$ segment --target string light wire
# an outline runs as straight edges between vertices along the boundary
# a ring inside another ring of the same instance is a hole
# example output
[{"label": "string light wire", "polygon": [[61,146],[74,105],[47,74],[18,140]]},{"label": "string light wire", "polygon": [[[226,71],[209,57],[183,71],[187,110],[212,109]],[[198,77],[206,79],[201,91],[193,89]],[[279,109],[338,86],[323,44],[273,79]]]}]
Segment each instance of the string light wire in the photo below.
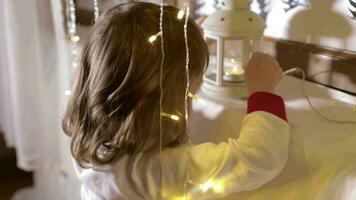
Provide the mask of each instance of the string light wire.
[{"label": "string light wire", "polygon": [[190,8],[189,4],[189,0],[187,0],[186,3],[186,14],[184,28],[184,38],[185,42],[186,58],[185,68],[186,76],[186,81],[185,100],[185,113],[186,127],[189,138],[190,140],[190,134],[188,130],[189,126],[189,121],[188,123],[189,117],[189,103],[188,99],[190,95],[189,89],[190,87],[190,71],[189,69],[190,59],[188,39],[188,25]]},{"label": "string light wire", "polygon": [[[159,152],[162,152],[163,148],[163,131],[162,120],[164,116],[162,116],[163,110],[163,98],[164,94],[163,81],[163,71],[165,55],[164,48],[164,33],[163,28],[164,8],[164,0],[161,0],[160,5],[160,15],[159,26],[160,32],[159,30],[161,42],[161,57],[162,55],[160,66],[160,92],[159,107],[160,111],[159,126],[160,131],[159,136]],[[160,169],[161,187],[160,196],[161,200],[166,198],[165,192],[161,190],[164,189],[164,183],[163,170],[161,165]]]},{"label": "string light wire", "polygon": [[301,91],[304,97],[307,101],[311,109],[321,118],[325,120],[333,123],[344,124],[356,124],[356,121],[346,120],[338,120],[330,118],[324,115],[316,108],[315,107],[309,97],[306,93],[305,89],[306,75],[304,70],[300,68],[296,67],[288,70],[283,73],[284,75],[291,74],[297,72],[299,72],[302,76]]},{"label": "string light wire", "polygon": [[70,36],[72,36],[76,35],[76,20],[75,9],[75,5],[74,0],[67,0],[67,20],[68,32]]},{"label": "string light wire", "polygon": [[[189,67],[190,63],[190,57],[188,35],[188,26],[190,10],[190,2],[191,1],[187,0],[185,2],[185,13],[184,34],[185,45],[186,55],[186,61],[185,65],[186,79],[185,101],[185,117],[186,131],[188,138],[188,145],[192,144],[189,128],[189,98],[191,95],[190,91],[189,93],[190,85],[190,71]],[[184,185],[185,197],[187,200],[189,196],[188,187],[190,183],[190,171],[188,167],[187,173]],[[189,162],[190,154],[190,147],[188,147],[188,153],[187,157]]]},{"label": "string light wire", "polygon": [[[164,35],[163,26],[164,8],[164,0],[161,0],[160,9],[160,22],[159,26],[160,32],[159,31],[161,38],[160,36],[161,42],[161,54],[160,73],[160,99],[159,101],[160,113],[163,113],[163,98],[164,94],[163,81],[163,71],[165,55],[164,48],[164,42],[163,33]],[[160,145],[159,149],[161,153],[163,146],[163,137],[162,116],[163,118],[162,114],[160,114],[160,125],[159,123],[160,129]]]},{"label": "string light wire", "polygon": [[98,1],[97,0],[93,0],[94,12],[94,21],[96,22],[98,20],[100,13],[99,6],[98,5]]},{"label": "string light wire", "polygon": [[[162,152],[163,148],[163,135],[162,118],[167,117],[175,121],[180,120],[176,116],[163,112],[163,98],[164,94],[163,83],[163,74],[165,54],[164,49],[164,37],[163,26],[164,8],[164,4],[163,0],[161,0],[160,9],[160,31],[154,35],[149,38],[149,42],[152,43],[156,41],[157,37],[161,37],[161,53],[162,55],[160,69],[160,103],[159,101],[160,109],[160,140],[159,151]],[[189,0],[186,0],[184,8],[185,10],[184,37],[185,42],[186,58],[185,66],[186,78],[186,84],[184,105],[185,109],[185,117],[184,115],[185,121],[186,129],[188,137],[188,144],[191,144],[191,138],[189,130],[189,98],[193,95],[189,92],[190,84],[190,72],[189,68],[190,60],[189,48],[188,39],[188,27],[190,7],[189,4]],[[184,188],[186,192],[185,197],[188,198],[188,194],[187,187],[190,182],[190,173],[188,169],[186,180],[185,179]],[[164,179],[162,171],[162,167],[160,171],[161,177],[161,190],[164,185]],[[161,200],[166,198],[164,191],[161,191],[161,196]],[[189,152],[188,155],[189,158]]]}]

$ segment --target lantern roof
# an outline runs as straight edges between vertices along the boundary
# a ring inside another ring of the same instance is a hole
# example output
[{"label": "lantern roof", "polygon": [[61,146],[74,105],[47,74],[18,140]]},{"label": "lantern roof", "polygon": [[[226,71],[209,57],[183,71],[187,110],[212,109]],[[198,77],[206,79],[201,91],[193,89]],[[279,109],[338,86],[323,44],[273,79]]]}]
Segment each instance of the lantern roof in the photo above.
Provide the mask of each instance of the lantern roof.
[{"label": "lantern roof", "polygon": [[239,6],[233,7],[225,6],[225,9],[219,10],[213,13],[209,16],[207,18],[202,25],[206,35],[219,37],[230,38],[258,37],[263,35],[263,31],[267,27],[262,18],[255,13],[240,5]]}]

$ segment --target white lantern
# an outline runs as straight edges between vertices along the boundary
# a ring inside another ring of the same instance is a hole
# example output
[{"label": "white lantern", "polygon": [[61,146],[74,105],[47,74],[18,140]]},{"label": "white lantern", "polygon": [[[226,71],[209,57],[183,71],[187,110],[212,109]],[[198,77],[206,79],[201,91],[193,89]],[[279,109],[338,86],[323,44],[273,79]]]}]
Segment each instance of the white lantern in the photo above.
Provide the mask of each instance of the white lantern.
[{"label": "white lantern", "polygon": [[220,0],[219,3],[222,9],[213,13],[204,21],[203,26],[205,38],[209,44],[210,58],[209,66],[205,75],[202,90],[207,93],[213,95],[236,97],[243,97],[247,96],[247,92],[244,80],[244,69],[253,52],[259,51],[261,47],[263,32],[266,26],[262,18],[248,9],[251,0]]}]

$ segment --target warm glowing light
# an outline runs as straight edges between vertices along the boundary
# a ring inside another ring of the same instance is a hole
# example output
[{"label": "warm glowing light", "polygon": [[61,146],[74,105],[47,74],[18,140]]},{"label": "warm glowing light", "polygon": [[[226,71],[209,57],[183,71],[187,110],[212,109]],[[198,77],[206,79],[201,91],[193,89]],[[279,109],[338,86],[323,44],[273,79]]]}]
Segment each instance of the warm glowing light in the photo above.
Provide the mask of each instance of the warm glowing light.
[{"label": "warm glowing light", "polygon": [[222,183],[216,183],[215,185],[214,183],[213,190],[213,191],[217,193],[221,193],[224,192],[224,187]]},{"label": "warm glowing light", "polygon": [[188,92],[188,97],[189,97],[195,100],[198,100],[200,98],[198,96],[190,92]]},{"label": "warm glowing light", "polygon": [[158,36],[154,35],[149,38],[149,42],[152,43],[155,41],[156,41],[157,37]]},{"label": "warm glowing light", "polygon": [[187,6],[187,1],[184,5],[184,7],[180,10],[179,11],[177,15],[177,17],[179,20],[183,19],[183,18],[185,15],[185,9],[186,11],[188,4]]},{"label": "warm glowing light", "polygon": [[230,62],[234,65],[236,66],[234,67],[238,67],[242,65],[242,64],[238,59],[232,58],[231,57]]},{"label": "warm glowing light", "polygon": [[208,181],[202,184],[200,184],[200,189],[204,192],[206,192],[213,187],[213,181],[212,180],[208,180]]},{"label": "warm glowing light", "polygon": [[217,182],[212,180],[208,180],[208,181],[202,184],[200,184],[200,188],[203,192],[207,192],[208,190],[212,190],[216,193],[222,193],[224,190],[224,186],[222,182]]},{"label": "warm glowing light", "polygon": [[71,55],[77,55],[78,51],[76,49],[72,49],[71,53],[73,54]]},{"label": "warm glowing light", "polygon": [[80,39],[81,38],[77,35],[73,35],[72,34],[71,39],[73,42],[78,42]]},{"label": "warm glowing light", "polygon": [[202,98],[197,95],[193,94],[190,92],[188,93],[188,97],[192,98],[193,100],[194,101],[198,103],[203,106],[207,106],[207,102]]},{"label": "warm glowing light", "polygon": [[173,200],[192,200],[191,196],[189,195],[183,195],[185,196],[175,197],[174,196]]},{"label": "warm glowing light", "polygon": [[183,18],[185,14],[184,10],[180,10],[177,15],[177,17],[179,20],[183,19]]},{"label": "warm glowing light", "polygon": [[163,33],[159,32],[158,33],[149,37],[148,41],[152,44],[156,41],[159,36],[161,36],[161,34]]},{"label": "warm glowing light", "polygon": [[231,69],[225,69],[225,74],[228,75],[243,75],[244,74],[244,70],[243,69],[233,68]]},{"label": "warm glowing light", "polygon": [[180,117],[176,115],[169,114],[167,113],[161,112],[161,116],[169,118],[175,121],[179,121],[180,119]]},{"label": "warm glowing light", "polygon": [[70,96],[71,94],[71,90],[65,90],[64,94],[67,96]]},{"label": "warm glowing light", "polygon": [[73,68],[77,68],[78,66],[79,65],[75,62],[72,62],[72,64]]}]

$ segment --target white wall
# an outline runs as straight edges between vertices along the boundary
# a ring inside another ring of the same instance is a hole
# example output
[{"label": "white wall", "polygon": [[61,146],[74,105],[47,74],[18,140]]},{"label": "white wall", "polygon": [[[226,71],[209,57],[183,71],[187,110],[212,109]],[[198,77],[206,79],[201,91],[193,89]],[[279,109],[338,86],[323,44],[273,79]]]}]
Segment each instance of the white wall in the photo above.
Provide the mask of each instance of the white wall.
[{"label": "white wall", "polygon": [[[310,0],[310,8],[305,8],[299,7],[287,12],[284,11],[285,5],[281,0],[269,0],[270,4],[270,12],[266,19],[267,27],[264,35],[276,38],[287,39],[308,43],[311,43],[341,49],[345,49],[356,52],[356,21],[348,17],[348,10],[349,4],[348,0]],[[259,11],[255,0],[252,5],[252,9],[257,12]]]}]

